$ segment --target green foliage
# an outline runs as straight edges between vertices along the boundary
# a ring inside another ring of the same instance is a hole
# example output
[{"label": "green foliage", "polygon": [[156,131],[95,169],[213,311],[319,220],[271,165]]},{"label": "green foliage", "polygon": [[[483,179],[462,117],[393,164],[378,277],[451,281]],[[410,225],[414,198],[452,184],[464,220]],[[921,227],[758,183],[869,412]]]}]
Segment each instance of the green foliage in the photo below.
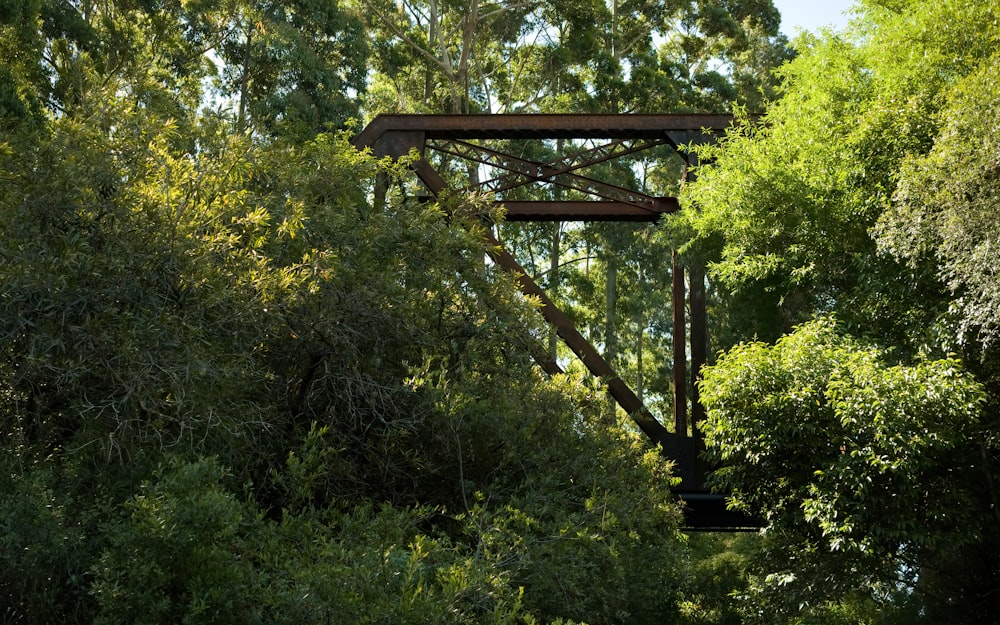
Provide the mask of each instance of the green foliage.
[{"label": "green foliage", "polygon": [[[988,41],[995,37],[991,21],[981,18],[996,8],[989,2],[978,5],[911,3],[897,12],[877,3],[863,8],[855,31],[797,39],[799,56],[781,69],[782,96],[758,124],[747,123],[721,144],[699,150],[703,161],[712,163],[700,169],[697,183],[684,189],[690,209],[680,217],[697,237],[690,244],[714,262],[712,274],[735,308],[745,301],[751,317],[733,332],[772,340],[817,312],[834,311],[853,333],[892,338],[892,342],[916,351],[921,344],[935,343],[926,332],[949,306],[927,265],[905,267],[877,253],[870,231],[893,198],[905,159],[930,151],[941,122],[941,107],[950,85],[981,63],[989,64]],[[897,298],[887,296],[886,285],[906,285]]]},{"label": "green foliage", "polygon": [[[699,149],[699,157],[714,164],[699,169],[697,183],[683,189],[691,208],[679,218],[688,222],[696,238],[688,244],[713,262],[711,276],[738,302],[747,302],[752,315],[738,332],[772,340],[817,310],[828,310],[860,287],[858,258],[871,253],[873,245],[867,233],[880,200],[865,175],[873,166],[857,153],[861,133],[856,121],[859,102],[867,101],[873,88],[865,73],[864,58],[844,40],[833,38],[810,42],[813,47],[781,70],[786,83],[806,86],[790,91],[768,112],[766,124],[757,125],[744,118],[741,126],[718,145]],[[864,317],[870,304],[847,306],[843,316]]]},{"label": "green foliage", "polygon": [[15,623],[83,622],[90,615],[93,606],[89,596],[87,576],[100,540],[89,531],[93,521],[110,512],[103,502],[66,496],[61,486],[74,475],[61,472],[50,460],[32,457],[4,436],[0,490],[0,618]]},{"label": "green foliage", "polygon": [[[118,98],[107,98],[84,120],[64,116],[0,154],[0,254],[5,259],[0,337],[0,429],[4,466],[0,510],[4,529],[3,600],[21,622],[392,622],[511,623],[585,619],[595,623],[653,622],[674,610],[682,557],[667,467],[632,434],[595,425],[599,394],[575,377],[542,378],[527,355],[542,331],[538,317],[507,276],[484,262],[479,207],[454,197],[436,204],[407,202],[393,194],[380,206],[369,203],[367,184],[379,173],[397,177],[402,167],[356,152],[341,135],[323,135],[299,145],[228,136],[208,119],[183,141],[178,125]],[[647,563],[659,582],[650,586],[640,561]],[[573,592],[554,601],[559,584]]]},{"label": "green foliage", "polygon": [[[538,488],[551,495],[539,498],[534,492],[522,492],[513,500],[518,512],[500,525],[501,535],[514,544],[524,541],[524,553],[511,567],[512,578],[525,588],[525,604],[546,620],[558,617],[593,623],[662,623],[663,615],[675,613],[681,582],[678,569],[683,554],[676,528],[677,512],[670,496],[654,484],[663,484],[670,480],[657,453],[647,450],[631,435],[596,435],[605,440],[604,452],[593,464],[579,456],[559,461],[552,459],[548,466],[556,470],[548,476],[534,475],[531,481],[542,481]],[[641,484],[637,479],[642,474],[658,476],[637,489],[617,490],[604,477],[615,476]],[[558,506],[567,508],[569,515],[557,514]]]},{"label": "green foliage", "polygon": [[207,2],[194,13],[201,19],[198,36],[210,41],[219,40],[218,55],[221,65],[215,83],[221,96],[234,102],[237,130],[251,129],[299,140],[311,139],[318,133],[341,127],[359,112],[358,97],[366,88],[369,52],[361,19],[347,3],[305,0],[263,3]]},{"label": "green foliage", "polygon": [[704,427],[707,445],[726,466],[714,475],[719,485],[732,491],[733,505],[758,511],[785,540],[798,541],[796,563],[766,581],[784,587],[782,594],[829,597],[860,588],[882,597],[897,584],[914,585],[907,572],[938,552],[948,552],[976,540],[974,488],[967,486],[979,470],[968,456],[966,441],[975,435],[985,396],[982,387],[964,372],[956,360],[923,361],[910,365],[884,363],[885,355],[838,334],[832,321],[820,320],[802,326],[772,346],[756,343],[737,346],[705,371],[702,397],[709,415]]},{"label": "green foliage", "polygon": [[760,537],[754,534],[695,533],[688,538],[691,562],[690,572],[683,591],[680,607],[683,623],[694,625],[711,624],[726,625],[744,623],[740,610],[739,596],[745,596],[748,583],[747,576],[750,556],[759,550]]},{"label": "green foliage", "polygon": [[[240,297],[224,265],[201,262],[199,244],[221,243],[233,223],[224,223],[226,198],[212,197],[212,186],[226,184],[222,177],[238,175],[232,171],[204,177],[199,196],[189,187],[198,176],[191,158],[172,156],[167,147],[174,126],[153,120],[149,125],[123,118],[113,139],[101,136],[99,129],[65,120],[50,137],[6,162],[12,175],[3,181],[3,252],[11,261],[3,275],[4,286],[19,295],[6,301],[8,320],[4,327],[5,383],[13,395],[3,414],[10,433],[20,436],[23,444],[52,450],[66,447],[86,449],[97,458],[131,454],[131,443],[153,442],[166,448],[198,435],[206,443],[220,414],[254,399],[224,391],[253,374],[245,363],[253,349],[248,310],[234,306],[229,317],[218,314]],[[207,340],[226,327],[227,345],[211,347]],[[232,263],[251,257],[249,250],[238,250],[230,258]],[[205,400],[223,395],[228,401],[209,409]],[[243,424],[252,429],[253,414],[248,411]],[[149,142],[136,146],[136,137]]]},{"label": "green foliage", "polygon": [[883,250],[916,263],[930,255],[936,263],[939,275],[956,296],[954,304],[962,336],[993,344],[1000,328],[996,272],[999,265],[994,240],[1000,206],[997,199],[997,155],[1000,151],[1000,136],[997,131],[1000,102],[996,101],[997,57],[983,59],[981,67],[947,91],[947,105],[939,115],[942,127],[929,154],[912,156],[903,163],[900,183],[892,207],[879,222],[879,242]]},{"label": "green foliage", "polygon": [[93,591],[99,606],[96,623],[157,623],[182,621],[186,623],[325,623],[331,621],[357,623],[519,623],[520,597],[488,563],[469,558],[446,538],[430,538],[416,530],[425,514],[419,510],[357,506],[349,514],[311,511],[285,515],[280,522],[263,519],[224,486],[226,476],[219,465],[211,460],[192,463],[171,462],[126,505],[130,515],[109,527],[110,543],[95,568]]},{"label": "green foliage", "polygon": [[[996,451],[995,256],[991,242],[996,223],[994,193],[996,106],[991,87],[996,80],[997,4],[993,2],[868,2],[856,6],[858,18],[847,31],[798,38],[797,57],[781,69],[781,96],[758,123],[748,119],[718,146],[701,149],[697,182],[684,188],[686,208],[670,229],[688,237],[686,252],[708,258],[720,346],[737,345],[705,377],[702,396],[715,414],[705,426],[716,453],[731,463],[717,478],[736,489],[736,502],[763,510],[771,524],[758,557],[750,560],[747,592],[739,604],[749,622],[772,622],[776,613],[793,622],[969,622],[995,611],[996,549]],[[836,330],[826,322],[803,322],[833,314],[840,322]],[[739,344],[751,336],[774,344]]]},{"label": "green foliage", "polygon": [[774,81],[769,71],[788,56],[787,41],[777,33],[779,17],[771,2],[615,2],[568,0],[535,4],[417,2],[398,6],[378,0],[366,0],[363,4],[378,50],[372,88],[365,101],[368,112],[675,112],[729,109],[734,101],[759,109],[773,93]]},{"label": "green foliage", "polygon": [[5,59],[4,67],[0,71],[0,129],[11,130],[23,124],[30,124],[37,121],[40,113],[40,95],[33,87],[42,80],[36,63],[41,41],[31,24],[38,19],[42,8],[40,2],[10,2],[0,6],[0,56]]},{"label": "green foliage", "polygon": [[243,505],[219,484],[225,476],[216,462],[206,460],[191,464],[174,463],[158,472],[152,483],[147,483],[125,506],[128,517],[108,527],[109,545],[97,564],[92,589],[100,609],[94,623],[160,623],[179,620],[186,623],[246,623],[252,606],[256,601],[251,582],[250,560],[244,556],[245,546],[240,543],[253,519]]}]

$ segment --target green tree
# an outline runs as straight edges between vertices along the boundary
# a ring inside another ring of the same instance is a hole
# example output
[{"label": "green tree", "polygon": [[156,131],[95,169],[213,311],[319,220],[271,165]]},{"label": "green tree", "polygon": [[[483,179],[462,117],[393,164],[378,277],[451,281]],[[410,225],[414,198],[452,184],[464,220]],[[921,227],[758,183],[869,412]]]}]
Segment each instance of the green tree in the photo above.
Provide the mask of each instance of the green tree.
[{"label": "green tree", "polygon": [[[994,99],[988,95],[997,38],[996,3],[912,3],[860,2],[858,19],[848,31],[799,38],[797,58],[783,68],[781,95],[758,125],[750,122],[716,148],[702,149],[698,181],[686,188],[687,209],[674,226],[689,233],[688,248],[708,257],[724,344],[759,338],[776,346],[740,346],[719,362],[744,362],[746,371],[730,368],[706,381],[702,393],[715,396],[716,411],[761,415],[729,429],[719,420],[713,442],[734,462],[727,475],[741,482],[766,459],[777,466],[770,493],[758,489],[754,506],[771,513],[774,528],[750,587],[758,588],[763,621],[773,600],[795,618],[874,618],[873,606],[908,606],[917,611],[899,618],[964,622],[989,613],[997,577],[995,515],[996,354],[991,342],[988,277],[992,263],[984,235],[992,221],[989,165]],[[940,385],[952,357],[982,385],[977,427],[936,433],[942,465],[909,473],[908,484],[880,480],[908,463],[922,447],[899,432],[878,433],[900,415],[946,415],[957,406],[934,408],[917,404],[966,387],[964,381]],[[830,433],[896,438],[899,445],[844,474],[833,467],[862,455]],[[833,313],[839,321],[838,332],[819,341],[814,324],[778,340],[800,323]],[[881,571],[882,581],[859,594],[836,583],[865,571]],[[851,531],[862,532],[873,548],[850,562]],[[925,494],[911,500],[905,510],[884,510],[882,504],[905,501],[905,491]],[[868,536],[886,531],[886,519],[909,519],[909,525],[890,527],[881,544]],[[953,514],[965,537],[934,522]],[[844,385],[823,373],[825,365],[840,376],[856,368]],[[783,549],[796,551],[795,561],[774,559]],[[761,441],[762,449],[736,449],[740,442]],[[886,512],[884,519],[856,515],[860,510]],[[859,499],[878,492],[887,496],[861,504]],[[803,354],[798,366],[786,362],[794,352]],[[917,520],[907,510],[938,515]],[[737,381],[743,385],[744,400],[734,396]],[[719,405],[721,394],[729,393],[730,407]],[[952,171],[954,162],[965,164],[961,176]],[[811,609],[796,616],[797,602]],[[878,358],[865,344],[881,346]],[[903,574],[902,587],[891,577]]]},{"label": "green tree", "polygon": [[945,92],[946,104],[940,115],[942,123],[930,153],[910,156],[901,165],[901,179],[890,208],[881,218],[878,227],[879,242],[882,249],[917,266],[929,257],[936,266],[939,276],[955,296],[954,303],[962,343],[979,342],[993,345],[1000,330],[1000,297],[996,279],[1000,261],[994,240],[999,215],[996,154],[1000,153],[1000,135],[997,128],[1000,103],[996,98],[997,62],[996,56],[983,59],[980,67]]},{"label": "green tree", "polygon": [[[966,441],[976,436],[985,396],[982,387],[964,372],[956,360],[925,361],[910,365],[884,363],[885,355],[838,335],[832,321],[817,321],[805,325],[771,345],[748,343],[731,350],[705,371],[702,396],[709,417],[704,426],[707,445],[725,467],[714,474],[718,484],[731,493],[734,505],[759,512],[780,537],[800,545],[799,554],[768,580],[779,587],[771,597],[787,614],[798,612],[800,602],[813,603],[839,599],[861,588],[875,599],[893,598],[899,585],[913,592],[936,592],[923,575],[977,542],[977,494],[972,484],[981,479],[982,468],[969,456]],[[967,605],[960,621],[971,617],[981,606]],[[956,595],[941,598],[947,603],[960,598]]]},{"label": "green tree", "polygon": [[[915,2],[891,9],[878,3],[864,5],[857,31],[799,39],[800,56],[782,69],[783,95],[759,126],[747,125],[716,149],[705,147],[700,156],[717,164],[700,170],[698,184],[690,186],[687,198],[693,210],[685,211],[696,240],[709,257],[715,256],[715,282],[735,298],[746,297],[749,311],[759,311],[740,324],[770,341],[819,310],[834,310],[852,332],[881,337],[914,350],[941,346],[934,334],[949,300],[925,265],[907,267],[878,254],[869,232],[892,201],[905,157],[929,153],[939,126],[945,88],[990,58],[988,43],[995,36],[981,16],[996,9],[991,5],[931,5]],[[930,34],[930,25],[948,23]]]},{"label": "green tree", "polygon": [[368,75],[369,48],[361,18],[346,3],[291,0],[256,4],[221,2],[217,6],[210,4],[202,10],[203,38],[212,38],[222,65],[216,83],[221,96],[234,102],[236,130],[252,129],[302,140],[331,128],[338,128],[359,114],[359,97],[365,92]]},{"label": "green tree", "polygon": [[[415,2],[398,5],[378,0],[365,0],[364,5],[370,30],[376,39],[379,50],[375,65],[373,96],[368,101],[369,112],[439,112],[454,113],[493,112],[495,107],[512,106],[521,92],[507,91],[524,67],[519,48],[538,27],[534,3],[481,3],[476,0],[457,2]],[[508,66],[513,62],[517,65],[513,70]]]},{"label": "green tree", "polygon": [[[369,202],[370,185],[377,175],[402,176],[403,168],[355,151],[343,136],[323,134],[300,144],[254,139],[205,122],[193,153],[184,128],[122,98],[106,98],[87,118],[55,117],[40,131],[23,131],[0,154],[0,257],[4,258],[0,374],[0,519],[0,599],[10,617],[25,622],[161,622],[181,616],[191,622],[240,621],[505,623],[520,618],[652,622],[675,611],[682,559],[666,465],[633,433],[594,425],[596,393],[574,377],[545,378],[533,368],[529,347],[544,331],[508,276],[482,262],[481,207],[453,197],[444,204],[410,202],[394,193],[378,207]],[[665,584],[647,585],[640,560]],[[559,585],[574,592],[553,602]]]}]

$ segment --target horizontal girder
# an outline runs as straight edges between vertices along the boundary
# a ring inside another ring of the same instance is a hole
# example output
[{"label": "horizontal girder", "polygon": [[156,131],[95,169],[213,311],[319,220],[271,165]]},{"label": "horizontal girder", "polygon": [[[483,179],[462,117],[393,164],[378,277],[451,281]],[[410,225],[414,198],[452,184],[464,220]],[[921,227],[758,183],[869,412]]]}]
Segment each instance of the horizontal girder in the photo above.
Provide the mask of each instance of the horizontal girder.
[{"label": "horizontal girder", "polygon": [[655,210],[656,198],[639,192],[570,172],[594,163],[586,162],[560,169],[556,169],[549,165],[526,160],[519,157],[462,141],[429,142],[428,147],[440,152],[509,172],[507,176],[493,179],[473,186],[480,190],[496,193],[520,187],[532,182],[543,182],[582,192],[605,200],[628,204],[651,211]]},{"label": "horizontal girder", "polygon": [[356,138],[355,145],[372,147],[385,132],[423,132],[428,139],[549,139],[600,138],[613,139],[636,138],[655,138],[678,132],[700,134],[705,130],[716,133],[724,131],[733,124],[733,116],[728,114],[518,114],[492,115],[401,115],[378,115]]},{"label": "horizontal girder", "polygon": [[662,214],[677,212],[679,205],[675,197],[656,198],[656,203],[648,208],[639,207],[629,203],[612,201],[548,201],[542,200],[532,201],[506,200],[496,202],[505,208],[505,221],[611,221],[634,222],[656,222]]}]

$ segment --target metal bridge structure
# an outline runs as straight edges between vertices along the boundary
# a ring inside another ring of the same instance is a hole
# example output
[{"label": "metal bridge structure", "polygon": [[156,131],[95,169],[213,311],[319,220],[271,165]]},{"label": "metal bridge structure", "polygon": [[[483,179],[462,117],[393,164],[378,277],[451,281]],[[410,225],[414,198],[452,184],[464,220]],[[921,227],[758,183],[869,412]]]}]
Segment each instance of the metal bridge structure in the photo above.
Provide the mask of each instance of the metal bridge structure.
[{"label": "metal bridge structure", "polygon": [[[697,164],[691,146],[717,141],[735,122],[729,114],[511,114],[503,115],[379,115],[354,138],[353,144],[360,149],[368,148],[378,157],[407,158],[410,167],[432,196],[457,191],[486,194],[503,207],[507,221],[605,221],[652,222],[681,209],[677,198],[654,196],[587,175],[587,168],[669,145],[684,161],[685,167]],[[704,269],[693,264],[685,268],[674,252],[671,264],[673,339],[673,431],[653,415],[628,385],[508,251],[488,232],[492,261],[515,277],[523,293],[541,301],[541,312],[569,348],[594,376],[599,377],[619,406],[674,465],[674,474],[681,482],[672,489],[684,503],[686,528],[694,530],[737,530],[757,527],[757,521],[726,508],[724,495],[708,491],[704,482],[710,469],[700,457],[703,445],[698,426],[705,413],[699,400],[697,383],[708,356]],[[568,140],[572,150],[542,163],[519,155],[501,146],[532,140]],[[433,162],[464,163],[470,170],[491,172],[492,177],[460,189],[451,188]],[[575,199],[526,201],[512,198],[526,185],[548,185],[570,191]],[[561,365],[539,351],[535,360],[550,375],[562,372]],[[384,181],[376,185],[377,199],[385,198]],[[687,390],[691,388],[691,412],[689,420]]]}]

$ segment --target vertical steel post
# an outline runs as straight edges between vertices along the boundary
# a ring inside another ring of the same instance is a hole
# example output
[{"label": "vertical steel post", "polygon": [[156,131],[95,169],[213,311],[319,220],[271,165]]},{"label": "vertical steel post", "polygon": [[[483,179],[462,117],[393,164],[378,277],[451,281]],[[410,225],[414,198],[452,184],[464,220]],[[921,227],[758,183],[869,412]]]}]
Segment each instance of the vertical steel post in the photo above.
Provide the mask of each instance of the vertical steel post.
[{"label": "vertical steel post", "polygon": [[680,263],[676,249],[672,253],[672,300],[673,322],[673,376],[674,390],[673,394],[674,406],[673,412],[675,433],[682,436],[687,436],[687,386],[686,365],[687,361],[686,346],[685,295],[684,266]]},{"label": "vertical steel post", "polygon": [[[696,258],[688,262],[690,318],[691,396],[691,424],[692,436],[700,437],[699,424],[705,417],[705,411],[700,399],[700,382],[703,368],[707,361],[708,345],[706,298],[705,269],[701,260]],[[681,183],[692,183],[696,178],[696,174],[690,169],[698,164],[697,152],[689,152],[684,155],[687,163]]]},{"label": "vertical steel post", "polygon": [[689,279],[691,372],[691,427],[693,436],[699,436],[699,423],[705,418],[705,410],[701,403],[699,385],[702,369],[707,361],[708,344],[705,281],[704,267],[696,260],[689,263],[688,270]]}]

